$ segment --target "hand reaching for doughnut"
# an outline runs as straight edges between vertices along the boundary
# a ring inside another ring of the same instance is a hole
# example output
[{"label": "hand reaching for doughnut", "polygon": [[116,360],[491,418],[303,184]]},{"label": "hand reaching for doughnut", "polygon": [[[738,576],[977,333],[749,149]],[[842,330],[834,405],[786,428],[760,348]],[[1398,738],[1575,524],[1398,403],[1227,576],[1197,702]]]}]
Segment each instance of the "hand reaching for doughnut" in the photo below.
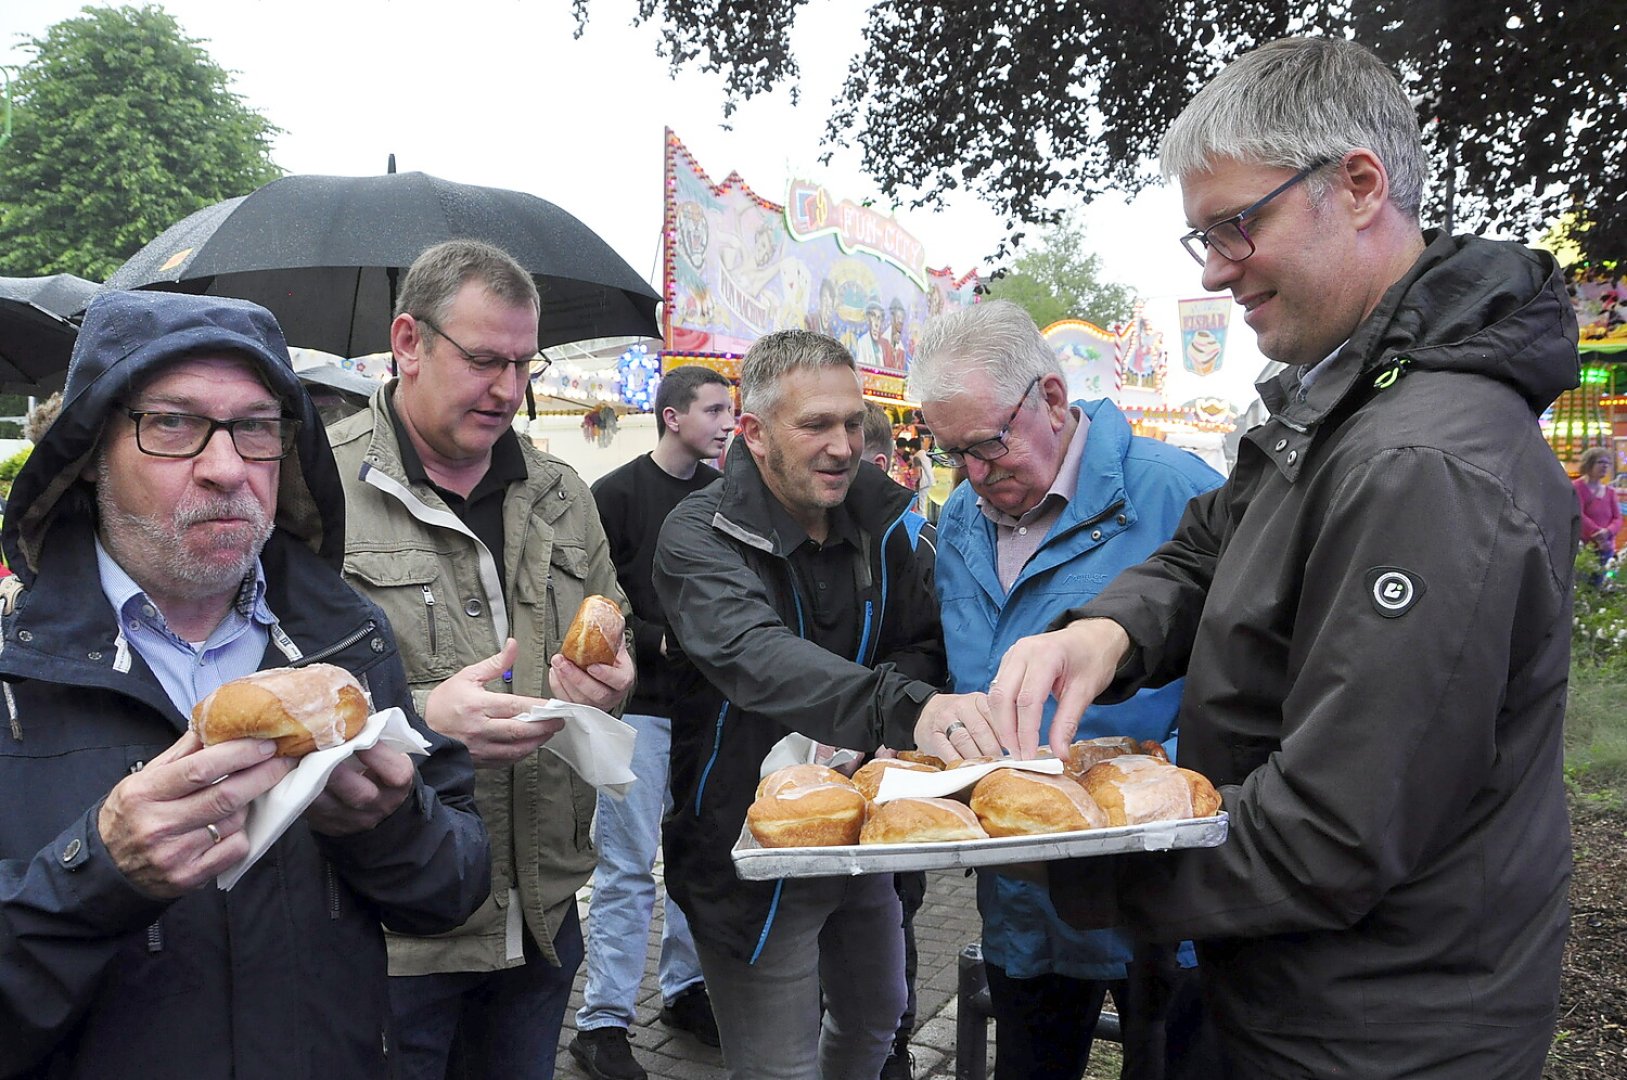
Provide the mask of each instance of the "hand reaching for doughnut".
[{"label": "hand reaching for doughnut", "polygon": [[980,693],[958,695],[939,693],[927,701],[918,718],[915,729],[916,748],[934,754],[951,763],[969,757],[1002,755],[1003,750],[991,724],[987,695]]}]

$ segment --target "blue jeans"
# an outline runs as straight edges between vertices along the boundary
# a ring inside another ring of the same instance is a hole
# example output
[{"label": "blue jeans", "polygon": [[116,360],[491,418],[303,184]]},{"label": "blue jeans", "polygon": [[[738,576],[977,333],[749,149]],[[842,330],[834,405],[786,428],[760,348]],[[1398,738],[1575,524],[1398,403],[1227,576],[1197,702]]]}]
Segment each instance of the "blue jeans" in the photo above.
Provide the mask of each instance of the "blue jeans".
[{"label": "blue jeans", "polygon": [[[647,942],[657,889],[652,873],[660,840],[661,817],[672,804],[669,787],[671,720],[663,717],[629,714],[622,718],[637,729],[632,769],[638,778],[622,801],[601,793],[597,801],[595,845],[599,854],[588,915],[587,970],[583,1002],[576,1015],[576,1027],[583,1031],[609,1026],[630,1027],[636,1019],[635,1003],[645,967]],[[662,999],[669,1003],[682,991],[702,981],[702,973],[686,918],[672,897],[666,895],[658,977]]]},{"label": "blue jeans", "polygon": [[553,1080],[559,1035],[576,971],[583,957],[582,936],[573,902],[552,942],[563,966],[553,967],[541,956],[528,929],[523,932],[525,964],[493,972],[463,972],[390,977],[389,988],[398,1052],[395,1075],[405,1080],[475,1080],[500,1077],[506,1080]]},{"label": "blue jeans", "polygon": [[[726,1068],[731,1080],[875,1080],[890,1053],[906,1002],[901,906],[892,874],[785,880],[770,932],[754,964],[697,942],[721,1039]],[[826,1012],[821,1020],[821,988]]]}]

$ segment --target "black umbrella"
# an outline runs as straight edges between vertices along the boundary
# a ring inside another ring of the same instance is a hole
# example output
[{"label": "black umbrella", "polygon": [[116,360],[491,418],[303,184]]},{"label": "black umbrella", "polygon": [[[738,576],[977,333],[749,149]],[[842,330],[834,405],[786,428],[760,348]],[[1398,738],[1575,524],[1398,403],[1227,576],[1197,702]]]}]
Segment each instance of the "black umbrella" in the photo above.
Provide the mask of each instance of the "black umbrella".
[{"label": "black umbrella", "polygon": [[97,289],[95,283],[67,274],[41,277],[0,277],[0,392],[40,395],[62,388],[78,327],[66,317],[81,312]]},{"label": "black umbrella", "polygon": [[275,180],[249,195],[210,206],[174,224],[110,276],[106,288],[156,288],[237,297],[258,302],[276,314],[290,343],[350,357],[386,350],[396,278],[429,246],[453,238],[478,238],[502,248],[534,275],[542,295],[539,334],[542,347],[604,336],[660,336],[654,314],[660,296],[595,233],[556,205],[526,193],[453,183],[419,172],[364,177],[290,176]]}]

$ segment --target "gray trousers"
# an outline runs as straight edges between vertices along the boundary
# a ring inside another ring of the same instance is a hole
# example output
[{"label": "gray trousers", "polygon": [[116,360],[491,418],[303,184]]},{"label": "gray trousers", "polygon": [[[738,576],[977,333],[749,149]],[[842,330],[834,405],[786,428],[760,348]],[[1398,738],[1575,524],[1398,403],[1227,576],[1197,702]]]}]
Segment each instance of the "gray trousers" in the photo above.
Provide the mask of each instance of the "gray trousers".
[{"label": "gray trousers", "polygon": [[890,874],[838,878],[786,879],[769,933],[754,964],[715,950],[697,936],[696,945],[720,1034],[727,1072],[731,1080],[875,1080],[891,1050],[906,998],[900,902]]}]

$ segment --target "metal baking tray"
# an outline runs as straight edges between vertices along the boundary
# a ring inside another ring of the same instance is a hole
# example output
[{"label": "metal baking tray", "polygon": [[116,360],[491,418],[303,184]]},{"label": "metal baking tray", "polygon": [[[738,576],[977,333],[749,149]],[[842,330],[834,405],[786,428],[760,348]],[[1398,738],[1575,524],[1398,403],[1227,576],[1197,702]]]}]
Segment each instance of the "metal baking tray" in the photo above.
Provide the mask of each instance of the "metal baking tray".
[{"label": "metal baking tray", "polygon": [[732,853],[738,877],[747,880],[834,876],[1023,863],[1114,854],[1220,846],[1228,836],[1228,815],[1223,811],[1215,816],[1072,832],[948,842],[788,848],[761,848],[744,825]]}]

